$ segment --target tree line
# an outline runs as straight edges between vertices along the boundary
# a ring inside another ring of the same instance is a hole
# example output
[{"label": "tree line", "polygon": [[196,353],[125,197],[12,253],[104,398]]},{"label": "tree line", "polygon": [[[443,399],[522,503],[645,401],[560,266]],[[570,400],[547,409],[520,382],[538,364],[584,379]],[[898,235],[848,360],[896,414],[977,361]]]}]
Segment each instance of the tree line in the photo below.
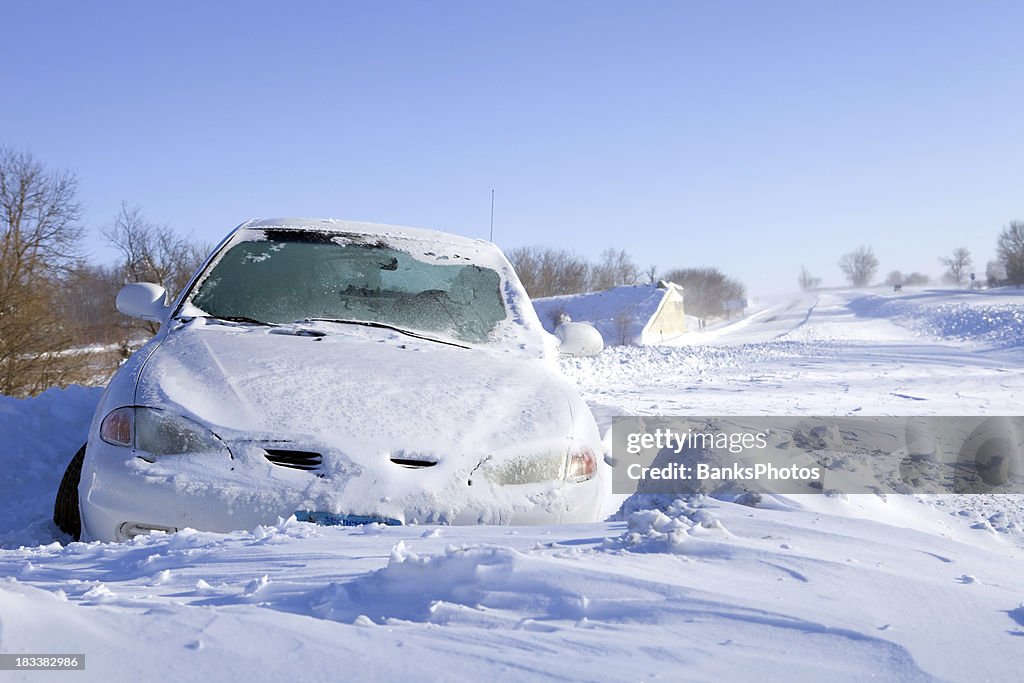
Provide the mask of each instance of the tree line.
[{"label": "tree line", "polygon": [[[108,375],[135,347],[156,330],[156,324],[127,318],[116,311],[114,303],[118,290],[128,282],[153,282],[162,285],[172,297],[183,289],[210,249],[167,226],[147,219],[141,208],[125,202],[99,233],[119,256],[112,266],[95,263],[84,248],[85,229],[77,176],[69,171],[50,171],[30,153],[0,146],[0,395],[29,396],[53,386],[95,381]],[[725,315],[726,302],[745,296],[744,285],[713,268],[682,268],[659,274],[654,266],[642,270],[625,250],[607,249],[593,264],[565,250],[521,246],[508,254],[530,296],[539,297],[609,289],[621,285],[669,280],[685,287],[687,313],[704,318]]]},{"label": "tree line", "polygon": [[[997,236],[996,258],[986,263],[985,282],[989,288],[1013,284],[1019,287],[1024,283],[1024,221],[1010,221]],[[840,258],[839,265],[850,285],[856,287],[865,287],[873,282],[880,263],[870,246],[862,245]],[[969,250],[959,246],[948,255],[938,257],[939,262],[947,268],[942,276],[943,282],[961,287],[971,279],[973,260]],[[929,276],[916,272],[905,274],[898,270],[892,270],[882,284],[895,287],[929,285]],[[805,292],[821,288],[821,279],[812,275],[806,267],[801,267],[797,283]]]},{"label": "tree line", "polygon": [[69,171],[50,171],[29,153],[0,146],[0,395],[29,396],[53,386],[64,386],[105,376],[127,355],[131,346],[156,329],[154,324],[129,319],[117,312],[113,304],[118,291],[126,282],[147,281],[161,284],[172,294],[182,289],[209,249],[165,226],[148,221],[140,209],[126,203],[102,230],[103,237],[120,255],[115,265],[92,264],[82,242],[85,236],[77,177]]},{"label": "tree line", "polygon": [[642,270],[624,249],[607,248],[596,261],[591,262],[566,249],[538,246],[523,246],[508,251],[507,255],[528,294],[533,298],[576,294],[604,290],[623,285],[651,284],[661,279],[683,286],[686,313],[702,319],[727,316],[726,306],[729,301],[742,300],[745,296],[745,288],[742,283],[712,267],[677,268],[659,274],[656,265]]}]

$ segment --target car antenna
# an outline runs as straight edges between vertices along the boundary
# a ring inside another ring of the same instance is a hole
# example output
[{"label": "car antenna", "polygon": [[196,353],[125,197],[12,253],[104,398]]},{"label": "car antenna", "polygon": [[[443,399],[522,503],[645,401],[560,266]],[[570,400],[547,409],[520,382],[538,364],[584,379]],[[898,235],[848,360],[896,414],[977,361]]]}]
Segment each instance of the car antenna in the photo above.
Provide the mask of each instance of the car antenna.
[{"label": "car antenna", "polygon": [[493,235],[494,213],[494,199],[495,191],[492,187],[491,194],[491,198],[490,221],[490,228],[489,241],[493,242]]}]

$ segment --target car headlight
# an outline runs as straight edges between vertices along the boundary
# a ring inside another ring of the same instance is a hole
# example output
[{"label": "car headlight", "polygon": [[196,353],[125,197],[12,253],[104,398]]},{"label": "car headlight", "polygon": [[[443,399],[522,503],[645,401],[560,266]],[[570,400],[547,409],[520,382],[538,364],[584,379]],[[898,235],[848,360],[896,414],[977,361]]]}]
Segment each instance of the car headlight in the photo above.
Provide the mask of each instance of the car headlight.
[{"label": "car headlight", "polygon": [[100,438],[111,445],[129,447],[158,456],[192,453],[225,455],[231,457],[229,449],[212,431],[200,424],[183,416],[155,408],[129,406],[115,409],[104,418],[100,427]]},{"label": "car headlight", "polygon": [[564,459],[564,452],[553,452],[518,456],[504,460],[499,463],[488,462],[484,469],[485,476],[492,482],[501,486],[544,482],[557,480],[561,478]]},{"label": "car headlight", "polygon": [[488,463],[484,470],[486,477],[495,484],[504,485],[513,485],[562,480],[581,482],[591,479],[595,475],[597,468],[597,462],[592,450],[585,446],[573,446],[568,453],[563,449],[551,452],[517,456],[503,461],[497,464]]}]

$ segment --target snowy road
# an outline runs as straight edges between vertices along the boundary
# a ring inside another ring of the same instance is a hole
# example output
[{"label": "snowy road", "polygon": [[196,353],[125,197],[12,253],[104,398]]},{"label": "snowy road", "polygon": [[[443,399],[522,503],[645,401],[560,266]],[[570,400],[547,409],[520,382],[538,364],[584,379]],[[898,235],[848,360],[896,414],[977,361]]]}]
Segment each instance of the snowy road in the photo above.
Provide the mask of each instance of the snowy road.
[{"label": "snowy road", "polygon": [[[79,443],[98,396],[96,390],[73,388],[22,402],[0,397],[0,652],[86,653],[86,670],[63,677],[92,681],[147,679],[157,670],[168,681],[244,677],[250,680],[723,680],[1019,680],[1024,617],[1022,502],[1018,498],[877,496],[768,498],[755,508],[704,498],[599,524],[558,527],[400,527],[324,528],[293,522],[223,535],[192,532],[146,537],[124,544],[61,544],[47,516],[62,467]],[[1024,296],[913,293],[900,296],[824,293],[785,300],[749,318],[692,338],[679,347],[611,348],[598,358],[565,362],[606,427],[613,414],[892,414],[1019,414],[1024,396]],[[39,674],[3,672],[3,680],[42,680]]]},{"label": "snowy road", "polygon": [[[565,364],[566,371],[576,379],[599,414],[682,415],[964,415],[1013,414],[1013,406],[1024,405],[1024,346],[1011,344],[985,345],[971,339],[971,335],[942,337],[926,333],[921,322],[931,310],[927,303],[919,305],[919,316],[875,317],[861,294],[827,293],[784,302],[733,324],[690,337],[677,347],[614,347],[595,359],[577,359]],[[999,297],[997,306],[1020,306],[1024,298]],[[942,306],[950,297],[937,293],[933,306]],[[1024,338],[1024,318],[1011,340]]]}]

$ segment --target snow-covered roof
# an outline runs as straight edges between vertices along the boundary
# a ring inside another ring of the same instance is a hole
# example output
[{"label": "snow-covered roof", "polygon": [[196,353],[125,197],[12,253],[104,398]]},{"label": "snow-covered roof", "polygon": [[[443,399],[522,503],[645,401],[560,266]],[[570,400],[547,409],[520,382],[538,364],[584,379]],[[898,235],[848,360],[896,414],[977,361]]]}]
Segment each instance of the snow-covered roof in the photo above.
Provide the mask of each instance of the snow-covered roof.
[{"label": "snow-covered roof", "polygon": [[656,284],[626,285],[596,292],[540,298],[533,301],[538,316],[545,329],[552,333],[557,324],[555,318],[559,312],[565,312],[573,321],[590,323],[600,331],[607,344],[618,344],[640,339],[644,328],[656,313],[664,298],[671,289],[683,289],[673,283],[661,282]]},{"label": "snow-covered roof", "polygon": [[483,245],[490,245],[484,240],[467,237],[430,229],[328,218],[320,219],[285,217],[280,218],[253,219],[242,224],[238,229],[286,229],[315,230],[333,233],[352,233],[399,237],[441,242],[446,244],[477,248]]}]

